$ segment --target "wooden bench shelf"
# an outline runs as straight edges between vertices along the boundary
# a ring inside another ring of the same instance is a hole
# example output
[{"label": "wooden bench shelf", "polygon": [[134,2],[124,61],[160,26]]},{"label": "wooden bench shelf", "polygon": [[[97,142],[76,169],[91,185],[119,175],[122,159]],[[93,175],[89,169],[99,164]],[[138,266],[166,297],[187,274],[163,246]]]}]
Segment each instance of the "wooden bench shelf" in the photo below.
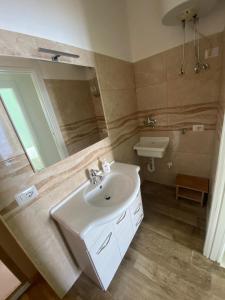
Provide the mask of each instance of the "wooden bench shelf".
[{"label": "wooden bench shelf", "polygon": [[184,198],[190,200],[200,203],[202,207],[204,204],[204,198],[207,193],[208,195],[209,187],[209,179],[205,178],[198,177],[181,174],[178,174],[176,178],[176,199],[180,198]]}]

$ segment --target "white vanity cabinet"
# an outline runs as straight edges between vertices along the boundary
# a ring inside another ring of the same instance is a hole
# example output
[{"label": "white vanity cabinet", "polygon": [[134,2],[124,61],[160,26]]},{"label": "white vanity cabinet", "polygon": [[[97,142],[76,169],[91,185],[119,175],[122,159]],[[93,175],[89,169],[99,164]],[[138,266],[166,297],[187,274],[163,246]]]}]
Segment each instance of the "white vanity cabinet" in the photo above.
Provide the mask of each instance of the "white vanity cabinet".
[{"label": "white vanity cabinet", "polygon": [[115,234],[117,242],[120,252],[122,259],[125,254],[133,238],[134,234],[130,211],[130,208],[127,208],[114,222],[114,226]]},{"label": "white vanity cabinet", "polygon": [[60,228],[75,259],[83,272],[91,279],[103,289],[107,289],[121,262],[144,216],[140,191],[135,199],[114,219],[107,223],[92,227],[82,238],[76,233],[65,227],[59,223]]},{"label": "white vanity cabinet", "polygon": [[117,242],[114,227],[113,229],[113,224],[109,224],[98,239],[92,248],[88,252],[91,259],[91,263],[97,274],[100,280],[100,284],[103,289],[106,290],[110,283],[121,261],[121,256],[118,243]]}]

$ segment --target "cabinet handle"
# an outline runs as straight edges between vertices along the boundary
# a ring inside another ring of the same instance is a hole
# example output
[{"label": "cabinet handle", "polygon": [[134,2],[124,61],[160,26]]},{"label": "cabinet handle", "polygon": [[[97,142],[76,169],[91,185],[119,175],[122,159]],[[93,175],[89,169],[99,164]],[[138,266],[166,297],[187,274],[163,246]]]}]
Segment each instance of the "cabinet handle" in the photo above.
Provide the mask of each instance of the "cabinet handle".
[{"label": "cabinet handle", "polygon": [[112,232],[110,232],[108,236],[107,236],[105,240],[99,249],[96,253],[98,255],[104,250],[109,243],[112,235]]},{"label": "cabinet handle", "polygon": [[139,226],[143,218],[143,213],[138,221],[137,220],[136,227]]},{"label": "cabinet handle", "polygon": [[124,213],[119,219],[116,223],[117,225],[122,222],[122,220],[125,218],[126,214],[126,210]]},{"label": "cabinet handle", "polygon": [[139,203],[139,205],[135,211],[134,214],[135,215],[139,212],[141,207],[141,203]]}]

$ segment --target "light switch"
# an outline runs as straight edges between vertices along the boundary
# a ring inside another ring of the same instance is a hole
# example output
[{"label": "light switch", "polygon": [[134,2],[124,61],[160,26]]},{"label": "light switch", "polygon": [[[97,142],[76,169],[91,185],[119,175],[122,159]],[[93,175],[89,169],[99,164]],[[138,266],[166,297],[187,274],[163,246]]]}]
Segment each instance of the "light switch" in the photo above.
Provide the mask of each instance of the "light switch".
[{"label": "light switch", "polygon": [[205,59],[206,59],[219,56],[219,47],[213,47],[215,48],[206,49],[205,52]]},{"label": "light switch", "polygon": [[34,185],[21,192],[15,195],[15,199],[20,207],[21,206],[22,206],[28,203],[37,197],[39,193],[38,192],[35,186]]}]

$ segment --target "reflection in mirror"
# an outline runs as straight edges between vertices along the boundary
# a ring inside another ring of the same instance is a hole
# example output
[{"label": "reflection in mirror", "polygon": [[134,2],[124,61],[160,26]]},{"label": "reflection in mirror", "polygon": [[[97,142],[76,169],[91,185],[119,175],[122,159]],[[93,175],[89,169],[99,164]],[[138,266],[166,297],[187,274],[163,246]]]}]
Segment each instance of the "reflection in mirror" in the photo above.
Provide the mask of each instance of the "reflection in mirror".
[{"label": "reflection in mirror", "polygon": [[94,68],[85,67],[66,64],[17,58],[0,58],[0,99],[24,150],[34,170],[38,171],[101,140],[107,136],[107,131],[96,73]]}]

